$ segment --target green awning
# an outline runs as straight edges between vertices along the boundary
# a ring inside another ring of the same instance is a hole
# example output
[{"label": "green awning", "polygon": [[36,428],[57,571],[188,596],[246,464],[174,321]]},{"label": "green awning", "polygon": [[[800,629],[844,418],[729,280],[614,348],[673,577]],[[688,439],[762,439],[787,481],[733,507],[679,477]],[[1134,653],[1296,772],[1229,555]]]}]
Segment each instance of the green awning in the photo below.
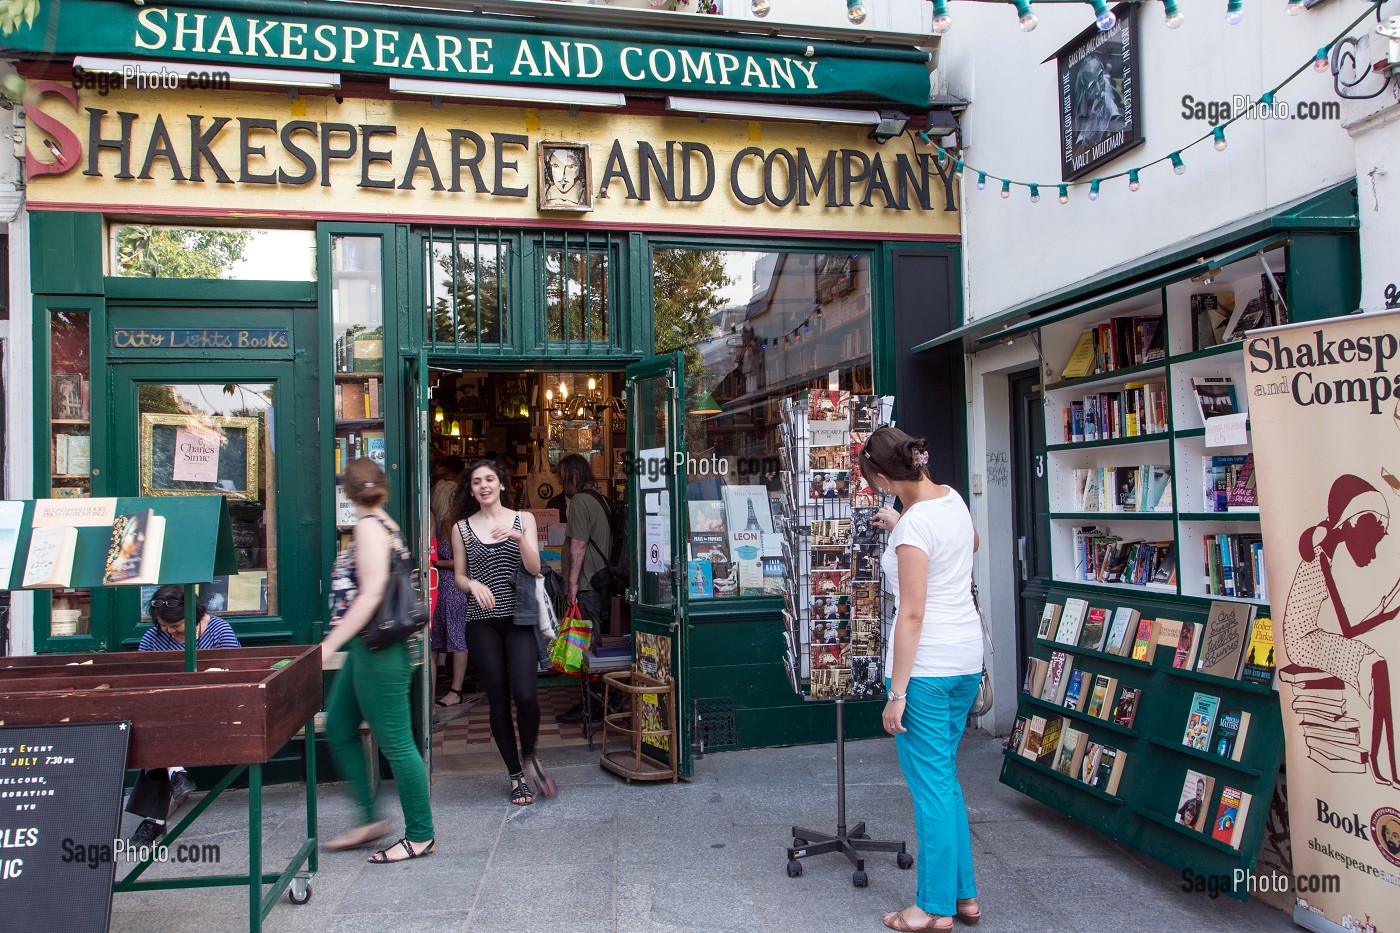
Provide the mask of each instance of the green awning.
[{"label": "green awning", "polygon": [[1232,262],[1286,240],[1291,231],[1355,229],[1359,226],[1353,193],[1354,180],[1277,207],[1121,265],[995,314],[975,320],[914,347],[911,353],[922,353],[959,341],[966,353],[1041,326],[1120,301]]},{"label": "green awning", "polygon": [[691,31],[648,31],[472,12],[452,12],[318,0],[213,0],[197,5],[137,5],[125,0],[45,0],[34,23],[0,39],[0,50],[63,57],[86,55],[198,64],[214,72],[221,66],[248,66],[487,83],[767,99],[832,100],[872,98],[925,108],[929,100],[928,52],[912,47]]}]

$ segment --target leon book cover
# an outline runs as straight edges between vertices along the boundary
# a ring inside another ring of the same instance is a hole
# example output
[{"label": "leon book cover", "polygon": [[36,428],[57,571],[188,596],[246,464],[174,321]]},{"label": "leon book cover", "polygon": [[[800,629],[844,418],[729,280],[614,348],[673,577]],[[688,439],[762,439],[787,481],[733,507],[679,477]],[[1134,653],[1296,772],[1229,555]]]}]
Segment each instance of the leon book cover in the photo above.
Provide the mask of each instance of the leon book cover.
[{"label": "leon book cover", "polygon": [[158,583],[166,520],[149,509],[134,513],[119,515],[114,519],[104,572],[103,585],[146,585]]},{"label": "leon book cover", "polygon": [[1203,831],[1209,817],[1208,808],[1214,782],[1213,777],[1191,770],[1187,770],[1175,816],[1176,823],[1198,831]]}]

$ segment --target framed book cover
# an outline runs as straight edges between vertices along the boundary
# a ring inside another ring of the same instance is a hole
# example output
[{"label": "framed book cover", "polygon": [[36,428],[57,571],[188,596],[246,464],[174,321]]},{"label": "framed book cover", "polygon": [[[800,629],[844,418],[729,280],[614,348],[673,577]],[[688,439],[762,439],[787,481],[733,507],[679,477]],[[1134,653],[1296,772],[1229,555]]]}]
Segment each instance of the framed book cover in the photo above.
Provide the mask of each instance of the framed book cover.
[{"label": "framed book cover", "polygon": [[1068,182],[1088,174],[1145,142],[1140,104],[1141,86],[1135,4],[1121,3],[1112,10],[1116,23],[1106,32],[1092,24],[1052,56],[1057,62],[1061,168],[1062,180]]}]

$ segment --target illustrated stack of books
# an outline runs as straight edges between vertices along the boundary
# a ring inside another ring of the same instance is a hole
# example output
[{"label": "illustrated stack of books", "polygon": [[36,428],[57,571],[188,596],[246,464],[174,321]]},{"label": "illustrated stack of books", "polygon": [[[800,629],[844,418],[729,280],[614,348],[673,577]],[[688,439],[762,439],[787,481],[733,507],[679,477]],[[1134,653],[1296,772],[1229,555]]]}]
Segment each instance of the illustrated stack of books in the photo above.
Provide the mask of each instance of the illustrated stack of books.
[{"label": "illustrated stack of books", "polygon": [[[811,390],[806,399],[785,399],[780,430],[784,498],[773,527],[778,587],[784,596],[785,646],[791,681],[797,686],[805,680],[810,698],[872,699],[883,695],[886,628],[880,566],[884,535],[873,519],[884,499],[860,473],[859,453],[871,431],[889,422],[893,399],[834,390]],[[736,521],[747,520],[749,511],[726,500],[731,559],[739,559],[734,539]],[[729,486],[726,497],[737,495]]]},{"label": "illustrated stack of books", "polygon": [[1370,754],[1361,747],[1358,719],[1348,715],[1343,683],[1340,678],[1319,670],[1289,665],[1279,669],[1279,679],[1293,689],[1292,710],[1299,715],[1301,731],[1308,749],[1308,757],[1333,773],[1366,773]]}]

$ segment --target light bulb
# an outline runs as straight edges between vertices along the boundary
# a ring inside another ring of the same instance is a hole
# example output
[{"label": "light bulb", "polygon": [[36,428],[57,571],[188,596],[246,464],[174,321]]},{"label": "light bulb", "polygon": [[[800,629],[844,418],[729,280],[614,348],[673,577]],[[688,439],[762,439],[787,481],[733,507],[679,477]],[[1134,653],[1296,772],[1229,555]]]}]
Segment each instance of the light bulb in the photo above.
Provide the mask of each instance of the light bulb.
[{"label": "light bulb", "polygon": [[1175,29],[1181,26],[1184,18],[1177,4],[1176,0],[1163,0],[1164,11],[1166,18],[1166,25],[1170,28]]},{"label": "light bulb", "polygon": [[1227,24],[1232,25],[1237,25],[1243,20],[1244,16],[1242,5],[1243,0],[1229,0],[1227,7],[1226,20]]},{"label": "light bulb", "polygon": [[595,391],[597,386],[596,383],[596,378],[590,377],[588,381],[588,388],[591,393]]},{"label": "light bulb", "polygon": [[1025,32],[1029,32],[1034,30],[1038,24],[1038,19],[1031,9],[1031,5],[1030,0],[1015,0],[1015,5],[1021,30]]},{"label": "light bulb", "polygon": [[948,32],[952,24],[947,5],[947,0],[933,0],[933,11],[932,30],[937,35],[943,35]]},{"label": "light bulb", "polygon": [[867,16],[867,12],[863,4],[858,0],[847,0],[848,11],[847,16],[850,23],[858,25],[864,22]]},{"label": "light bulb", "polygon": [[554,394],[552,389],[546,389],[546,398],[547,402],[552,402]]},{"label": "light bulb", "polygon": [[1067,185],[1063,184],[1059,186],[1059,195],[1058,199],[1060,204],[1067,204],[1069,200],[1068,189]]},{"label": "light bulb", "polygon": [[771,9],[771,5],[769,0],[751,0],[751,12],[755,17],[762,18],[767,16]]},{"label": "light bulb", "polygon": [[964,169],[964,161],[960,159],[956,160],[954,168],[954,174],[957,175],[962,173]]},{"label": "light bulb", "polygon": [[567,399],[568,391],[567,385],[562,381],[559,383],[560,395],[561,400]]},{"label": "light bulb", "polygon": [[1092,179],[1088,198],[1092,201],[1097,201],[1100,195],[1100,179]]},{"label": "light bulb", "polygon": [[1211,131],[1214,138],[1214,148],[1218,151],[1224,151],[1227,147],[1227,143],[1223,126],[1217,126]]},{"label": "light bulb", "polygon": [[1184,174],[1185,168],[1183,160],[1178,152],[1172,152],[1169,157],[1175,174],[1180,175]]},{"label": "light bulb", "polygon": [[976,186],[978,190],[985,190],[986,186],[986,172],[979,172]]},{"label": "light bulb", "polygon": [[1137,169],[1131,169],[1128,171],[1129,185],[1130,192],[1136,192],[1140,189],[1139,170]]},{"label": "light bulb", "polygon": [[1002,181],[1001,196],[1004,199],[1008,199],[1010,195],[1010,181],[1005,179]]},{"label": "light bulb", "polygon": [[1318,49],[1314,59],[1313,66],[1316,71],[1320,73],[1328,71],[1330,67],[1330,57],[1328,47],[1323,47]]},{"label": "light bulb", "polygon": [[1290,0],[1286,7],[1288,15],[1297,15],[1305,11],[1306,8],[1304,3],[1299,0]]},{"label": "light bulb", "polygon": [[1093,6],[1096,17],[1096,25],[1099,30],[1106,32],[1114,28],[1117,22],[1116,17],[1113,12],[1109,9],[1105,0],[1093,0]]},{"label": "light bulb", "polygon": [[1039,186],[1035,184],[1029,185],[1030,193],[1030,199],[1032,203],[1038,203],[1040,200]]},{"label": "light bulb", "polygon": [[434,418],[435,422],[440,423],[444,420],[444,412],[441,406],[436,406],[435,409]]},{"label": "light bulb", "polygon": [[918,135],[923,141],[925,147],[930,148],[934,147],[934,142],[929,136],[926,131],[921,130]]}]

